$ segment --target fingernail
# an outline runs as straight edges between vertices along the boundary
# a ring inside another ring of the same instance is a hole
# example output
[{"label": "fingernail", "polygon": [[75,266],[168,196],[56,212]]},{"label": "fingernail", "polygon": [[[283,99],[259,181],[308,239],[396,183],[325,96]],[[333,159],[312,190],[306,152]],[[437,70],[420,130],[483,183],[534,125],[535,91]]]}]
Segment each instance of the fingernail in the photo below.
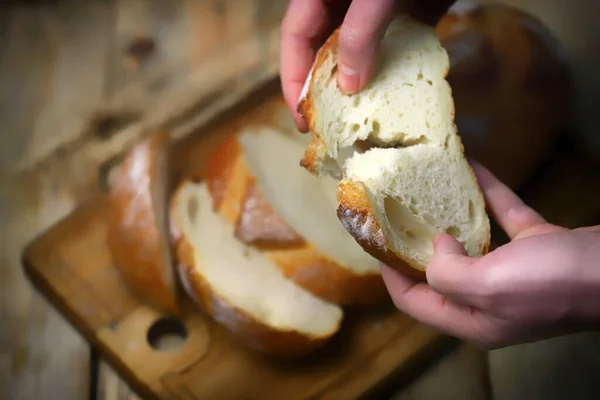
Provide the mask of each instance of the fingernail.
[{"label": "fingernail", "polygon": [[358,91],[360,82],[360,77],[359,73],[355,70],[347,66],[342,64],[339,69],[338,78],[338,84],[341,90],[346,93],[354,93]]}]

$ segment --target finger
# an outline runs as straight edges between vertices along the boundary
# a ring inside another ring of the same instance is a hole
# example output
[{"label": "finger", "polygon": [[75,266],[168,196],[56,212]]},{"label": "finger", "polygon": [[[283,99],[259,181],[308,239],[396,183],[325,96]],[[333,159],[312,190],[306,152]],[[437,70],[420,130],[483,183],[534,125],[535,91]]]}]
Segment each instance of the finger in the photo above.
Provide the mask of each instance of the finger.
[{"label": "finger", "polygon": [[481,269],[476,268],[475,263],[477,259],[469,257],[464,247],[461,243],[451,236],[446,234],[439,234],[434,240],[434,253],[427,267],[426,274],[428,283],[432,289],[441,294],[449,297],[458,302],[472,306],[478,306],[473,289],[482,286],[481,273]]},{"label": "finger", "polygon": [[293,116],[297,126],[301,132],[306,132],[308,128],[306,123],[297,111],[297,103],[309,71],[314,59],[319,41],[328,28],[328,13],[327,9],[321,0],[291,0],[281,25],[280,54],[280,76],[284,98]]},{"label": "finger", "polygon": [[341,91],[349,94],[358,92],[363,88],[371,77],[377,52],[381,41],[394,14],[396,0],[354,0],[350,5],[339,32],[338,76],[338,84]]},{"label": "finger", "polygon": [[479,163],[472,161],[471,164],[483,193],[488,208],[493,218],[507,234],[512,239],[516,238],[520,233],[546,222],[538,213],[524,203],[516,194],[500,181],[488,170]]},{"label": "finger", "polygon": [[382,266],[381,272],[387,288],[397,308],[419,321],[447,334],[463,339],[480,340],[476,319],[479,311],[471,307],[458,304],[434,291],[428,284],[403,275],[386,266]]}]

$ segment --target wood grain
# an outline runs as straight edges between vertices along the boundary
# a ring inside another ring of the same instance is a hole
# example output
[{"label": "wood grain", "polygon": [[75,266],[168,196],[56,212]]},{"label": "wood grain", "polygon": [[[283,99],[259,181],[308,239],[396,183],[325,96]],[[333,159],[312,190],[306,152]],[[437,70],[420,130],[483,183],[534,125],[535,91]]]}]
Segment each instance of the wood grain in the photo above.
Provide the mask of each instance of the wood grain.
[{"label": "wood grain", "polygon": [[84,7],[73,1],[66,1],[51,5],[20,5],[4,10],[0,49],[0,96],[2,105],[0,113],[3,123],[3,133],[0,137],[0,197],[3,203],[0,208],[1,233],[0,266],[0,319],[3,328],[0,333],[0,399],[37,399],[43,396],[68,399],[87,398],[89,389],[89,346],[46,301],[39,297],[24,278],[20,266],[21,249],[37,234],[70,212],[76,204],[76,197],[58,180],[50,180],[43,172],[35,176],[23,176],[17,180],[13,174],[20,160],[36,156],[41,148],[50,150],[71,139],[70,132],[81,128],[84,123],[83,113],[101,102],[104,79],[104,56],[109,43],[103,32],[111,26],[111,4],[104,2],[90,2]]},{"label": "wood grain", "polygon": [[[104,168],[147,132],[146,127],[166,124],[181,138],[250,92],[257,86],[277,74],[278,26],[286,1],[218,1],[62,0],[49,2],[15,2],[0,13],[0,114],[3,122],[3,133],[0,137],[0,222],[4,228],[0,234],[0,319],[3,328],[0,332],[0,398],[36,399],[51,396],[67,400],[87,398],[93,385],[90,367],[90,350],[85,341],[42,299],[31,289],[20,268],[20,252],[28,241],[73,210],[80,203],[99,193],[99,180]],[[155,51],[138,61],[131,59],[130,44],[141,36],[156,41]],[[219,26],[214,33],[208,26]],[[241,65],[236,71],[231,65]]]},{"label": "wood grain", "polygon": [[[85,342],[44,299],[34,292],[24,277],[20,266],[21,250],[39,231],[45,229],[72,210],[75,203],[68,193],[51,184],[40,182],[35,193],[17,185],[2,185],[0,196],[4,201],[0,208],[0,222],[3,227],[1,235],[0,292],[0,319],[2,326],[0,333],[0,399],[38,399],[41,393],[68,399],[86,398],[89,385],[89,348]],[[63,379],[69,375],[73,379]]]},{"label": "wood grain", "polygon": [[[86,194],[89,182],[96,182],[98,168],[108,160],[117,158],[150,131],[160,128],[169,128],[175,137],[185,136],[221,111],[231,106],[259,85],[276,77],[278,70],[278,26],[285,7],[286,1],[269,2],[265,0],[195,1],[153,2],[134,0],[115,1],[113,13],[114,25],[104,35],[109,36],[111,45],[104,66],[105,83],[102,102],[96,107],[78,115],[85,117],[86,124],[77,132],[68,134],[69,140],[63,140],[55,147],[47,146],[41,141],[39,149],[29,146],[26,152],[16,159],[14,168],[21,176],[45,171],[55,177],[67,177],[74,191]],[[153,50],[140,59],[131,56],[130,45],[140,39],[153,42]],[[260,3],[271,3],[270,13],[256,12],[264,8]],[[204,28],[213,25],[220,27],[215,31]],[[240,7],[248,12],[240,13]],[[219,44],[207,46],[207,42]]]},{"label": "wood grain", "polygon": [[130,388],[128,384],[124,382],[109,364],[104,361],[102,361],[99,367],[98,378],[98,390],[96,400],[141,400],[141,398]]}]

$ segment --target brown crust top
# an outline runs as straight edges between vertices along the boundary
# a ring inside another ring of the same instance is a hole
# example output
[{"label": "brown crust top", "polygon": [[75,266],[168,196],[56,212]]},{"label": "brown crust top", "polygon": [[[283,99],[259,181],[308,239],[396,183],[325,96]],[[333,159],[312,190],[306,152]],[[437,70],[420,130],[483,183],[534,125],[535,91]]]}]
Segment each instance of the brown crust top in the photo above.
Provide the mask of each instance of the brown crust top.
[{"label": "brown crust top", "polygon": [[[465,12],[451,12],[442,18],[436,29],[442,43],[447,50],[451,61],[451,69],[447,80],[451,84],[457,109],[457,124],[468,155],[486,165],[499,179],[512,188],[517,188],[527,181],[547,156],[555,139],[566,127],[571,110],[572,82],[569,64],[559,43],[540,20],[513,7],[501,4],[477,5]],[[507,156],[511,158],[511,163],[506,163]]]},{"label": "brown crust top", "polygon": [[[290,240],[296,232],[283,230],[287,225],[274,211],[269,204],[261,209],[262,218],[273,218],[276,222],[273,226],[253,229],[253,240],[245,242],[261,248],[280,268],[284,275],[300,286],[317,296],[334,303],[347,305],[358,304],[379,304],[389,299],[384,281],[379,273],[358,274],[351,271],[325,256],[311,243],[297,236],[298,240]],[[223,184],[221,206],[218,212],[229,221],[237,226],[238,238],[244,239],[244,235],[239,234],[241,221],[254,218],[242,215],[248,208],[248,199],[264,199],[248,169],[242,151],[234,155],[235,159],[230,159],[229,163],[234,165],[228,174],[228,180]],[[285,234],[276,240],[268,235],[282,229]],[[254,193],[252,197],[247,196],[250,190]]]},{"label": "brown crust top", "polygon": [[[152,194],[152,185],[163,183],[154,182],[155,168],[163,166],[154,165],[159,151],[166,157],[167,133],[159,132],[135,146],[122,164],[118,166],[114,173],[109,193],[109,219],[107,241],[115,262],[127,284],[146,301],[156,308],[174,314],[178,313],[176,286],[172,264],[164,265],[164,251],[168,251],[170,259],[169,233],[161,231],[155,212],[155,206]],[[164,204],[166,214],[168,205]],[[166,181],[163,189],[167,190]]]},{"label": "brown crust top", "polygon": [[[208,314],[216,321],[224,326],[241,341],[250,347],[257,350],[282,357],[298,357],[303,356],[322,346],[329,338],[314,338],[302,335],[294,331],[280,331],[268,326],[231,304],[225,299],[216,294],[201,274],[197,273],[194,267],[195,262],[193,248],[182,236],[176,245],[176,254],[179,272],[183,287],[191,298]],[[172,204],[176,204],[176,195]]]}]

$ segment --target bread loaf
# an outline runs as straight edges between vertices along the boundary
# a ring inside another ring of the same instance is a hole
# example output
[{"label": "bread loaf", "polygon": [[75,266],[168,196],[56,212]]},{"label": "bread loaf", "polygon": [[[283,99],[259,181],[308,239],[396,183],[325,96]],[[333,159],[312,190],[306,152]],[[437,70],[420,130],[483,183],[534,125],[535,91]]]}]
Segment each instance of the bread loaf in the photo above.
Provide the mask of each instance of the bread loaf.
[{"label": "bread loaf", "polygon": [[295,357],[307,354],[322,345],[338,331],[343,316],[342,309],[311,294],[285,277],[277,266],[260,250],[236,239],[235,228],[220,212],[224,202],[215,210],[207,182],[184,181],[177,190],[171,202],[171,221],[179,235],[175,246],[181,280],[187,293],[210,315],[248,345],[256,349],[281,356]]},{"label": "bread loaf", "polygon": [[449,66],[449,59],[434,29],[407,16],[399,16],[392,21],[381,44],[381,59],[370,84],[360,93],[350,96],[342,93],[336,83],[338,31],[334,32],[318,53],[299,102],[299,111],[308,123],[312,138],[301,163],[316,176],[330,175],[341,180],[337,193],[339,205],[336,213],[348,231],[370,254],[393,267],[422,279],[432,252],[432,239],[436,233],[446,232],[464,244],[469,255],[477,257],[488,252],[490,228],[483,198],[472,170],[464,157],[462,144],[454,123],[454,106],[450,86],[445,79]]},{"label": "bread loaf", "polygon": [[168,175],[167,133],[158,132],[136,145],[111,175],[109,191],[109,213],[108,244],[115,262],[125,281],[134,292],[151,305],[160,310],[173,314],[178,313],[177,296],[177,283],[172,259],[168,226]]},{"label": "bread loaf", "polygon": [[379,268],[379,262],[362,249],[345,229],[336,216],[336,182],[331,178],[318,179],[299,167],[298,163],[307,142],[306,136],[289,132],[281,132],[265,126],[246,129],[224,141],[207,163],[206,175],[214,206],[235,228],[236,237],[245,243],[261,249],[280,268],[284,275],[315,295],[332,302],[346,305],[378,303],[389,299]]},{"label": "bread loaf", "polygon": [[450,69],[447,79],[451,86],[456,107],[456,123],[463,142],[467,156],[483,163],[504,183],[514,188],[524,184],[548,156],[555,140],[567,127],[573,98],[570,65],[563,47],[544,24],[533,16],[506,5],[492,4],[480,5],[474,2],[460,1],[438,23],[435,29],[450,57]]}]

